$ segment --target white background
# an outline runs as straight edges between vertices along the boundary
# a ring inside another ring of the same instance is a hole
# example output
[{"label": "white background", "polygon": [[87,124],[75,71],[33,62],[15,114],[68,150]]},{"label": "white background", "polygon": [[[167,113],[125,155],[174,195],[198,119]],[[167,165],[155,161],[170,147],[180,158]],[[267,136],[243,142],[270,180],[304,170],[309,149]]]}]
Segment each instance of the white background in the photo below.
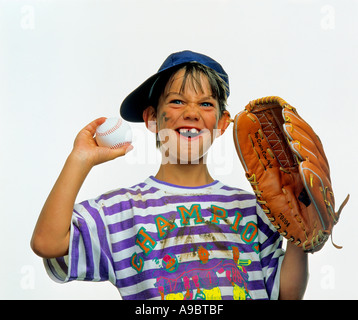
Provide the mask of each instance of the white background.
[{"label": "white background", "polygon": [[[349,192],[352,197],[334,230],[334,241],[343,246],[343,250],[337,250],[328,242],[321,252],[309,256],[310,278],[305,299],[358,299],[357,199],[358,193],[353,181],[358,181],[356,136],[358,63],[358,2],[354,0],[141,0],[37,0],[0,0],[0,7],[0,207],[0,299],[120,299],[116,289],[109,283],[96,284],[75,282],[63,285],[56,284],[46,276],[41,259],[30,250],[29,241],[40,210],[62,167],[78,131],[93,119],[102,116],[116,116],[121,102],[129,92],[154,73],[170,53],[186,49],[202,52],[219,61],[229,73],[232,93],[229,99],[229,109],[233,117],[251,100],[269,95],[279,95],[297,108],[302,117],[311,124],[323,141],[330,164],[337,208]],[[131,186],[155,173],[159,166],[159,158],[155,150],[155,139],[143,124],[133,124],[135,149],[127,156],[94,168],[85,182],[78,197],[78,201],[90,198],[117,187]],[[210,155],[210,167],[214,176],[226,184],[251,190],[234,150],[231,129],[215,143]]]}]

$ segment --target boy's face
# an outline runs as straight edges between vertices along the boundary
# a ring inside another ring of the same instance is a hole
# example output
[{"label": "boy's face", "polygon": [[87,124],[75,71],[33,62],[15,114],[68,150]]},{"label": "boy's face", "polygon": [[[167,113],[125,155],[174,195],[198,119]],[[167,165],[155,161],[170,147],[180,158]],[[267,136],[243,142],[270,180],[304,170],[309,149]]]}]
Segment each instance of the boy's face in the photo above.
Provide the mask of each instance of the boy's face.
[{"label": "boy's face", "polygon": [[219,111],[218,101],[213,98],[209,82],[205,75],[201,74],[197,76],[201,83],[201,87],[196,84],[195,79],[187,79],[184,90],[182,90],[182,84],[185,71],[181,68],[172,78],[166,86],[164,92],[159,99],[156,116],[156,124],[156,131],[161,142],[161,151],[166,160],[171,163],[199,163],[210,147],[217,136],[221,135],[228,125],[229,114],[226,110],[220,118]]}]

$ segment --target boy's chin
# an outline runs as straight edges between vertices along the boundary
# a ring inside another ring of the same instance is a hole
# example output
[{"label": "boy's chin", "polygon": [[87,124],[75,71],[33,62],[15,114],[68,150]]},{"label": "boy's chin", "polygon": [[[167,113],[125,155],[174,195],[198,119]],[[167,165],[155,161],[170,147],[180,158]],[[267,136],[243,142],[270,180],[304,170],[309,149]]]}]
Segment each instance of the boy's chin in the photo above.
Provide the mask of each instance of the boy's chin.
[{"label": "boy's chin", "polygon": [[204,154],[203,152],[199,153],[192,152],[190,153],[181,152],[180,154],[171,154],[168,152],[164,152],[162,157],[162,163],[179,164],[201,164],[205,163],[207,157],[206,156],[206,151]]}]

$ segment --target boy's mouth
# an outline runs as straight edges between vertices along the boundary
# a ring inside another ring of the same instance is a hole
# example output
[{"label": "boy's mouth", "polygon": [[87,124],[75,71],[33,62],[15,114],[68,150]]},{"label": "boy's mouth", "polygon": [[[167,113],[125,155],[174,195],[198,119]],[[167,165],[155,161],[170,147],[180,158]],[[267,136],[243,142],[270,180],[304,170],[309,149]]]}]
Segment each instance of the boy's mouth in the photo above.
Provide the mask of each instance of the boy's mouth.
[{"label": "boy's mouth", "polygon": [[176,131],[182,136],[186,138],[191,139],[196,137],[200,135],[201,133],[201,131],[199,129],[195,128],[178,128]]}]

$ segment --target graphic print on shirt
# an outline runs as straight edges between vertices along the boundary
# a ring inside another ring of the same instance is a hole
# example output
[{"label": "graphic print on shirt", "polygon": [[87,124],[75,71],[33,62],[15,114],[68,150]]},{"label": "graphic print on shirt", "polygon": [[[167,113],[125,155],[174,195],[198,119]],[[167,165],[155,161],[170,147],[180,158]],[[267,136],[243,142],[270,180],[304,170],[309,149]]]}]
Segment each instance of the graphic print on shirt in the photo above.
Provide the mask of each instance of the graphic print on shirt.
[{"label": "graphic print on shirt", "polygon": [[176,206],[180,221],[178,226],[174,218],[168,220],[163,216],[159,215],[154,218],[157,231],[156,238],[143,227],[139,229],[136,239],[136,244],[141,248],[142,252],[133,254],[131,260],[131,265],[138,273],[142,272],[144,265],[150,258],[151,253],[157,246],[159,242],[163,243],[167,236],[177,231],[175,238],[180,239],[186,244],[185,254],[171,252],[163,249],[163,256],[151,259],[157,267],[152,273],[158,293],[163,300],[183,300],[192,299],[221,300],[223,295],[222,288],[231,287],[232,299],[241,300],[251,299],[247,285],[249,279],[246,267],[250,266],[252,261],[248,259],[240,259],[239,247],[228,241],[215,242],[215,237],[205,234],[210,237],[210,242],[206,241],[201,244],[196,244],[192,240],[190,232],[184,236],[185,227],[194,228],[202,225],[211,226],[224,237],[220,227],[220,222],[227,227],[229,222],[231,232],[238,235],[244,244],[250,245],[254,252],[258,251],[256,239],[258,233],[256,224],[251,221],[240,227],[239,233],[239,223],[242,217],[239,211],[236,211],[232,223],[227,217],[227,211],[223,208],[211,205],[211,218],[205,220],[202,215],[200,204],[193,204],[188,208],[184,206]]},{"label": "graphic print on shirt", "polygon": [[244,300],[251,299],[247,287],[248,276],[245,267],[251,264],[251,260],[240,260],[239,257],[238,247],[232,246],[233,259],[220,259],[216,258],[210,259],[209,250],[199,245],[198,252],[199,261],[195,261],[179,263],[175,255],[167,254],[162,260],[162,268],[155,272],[157,280],[155,284],[163,300],[222,300],[220,285],[220,274],[225,274],[225,276],[230,282],[233,288],[233,296],[234,300]]}]

